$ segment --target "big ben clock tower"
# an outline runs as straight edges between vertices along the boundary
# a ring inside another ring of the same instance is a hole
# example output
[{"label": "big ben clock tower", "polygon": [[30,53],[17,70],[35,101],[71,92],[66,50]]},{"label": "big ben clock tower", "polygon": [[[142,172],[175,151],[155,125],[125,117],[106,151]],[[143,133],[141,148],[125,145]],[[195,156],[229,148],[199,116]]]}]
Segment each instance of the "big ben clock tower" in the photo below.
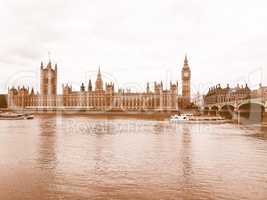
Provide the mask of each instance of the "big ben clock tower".
[{"label": "big ben clock tower", "polygon": [[184,108],[188,107],[191,101],[191,94],[190,90],[191,86],[190,84],[191,76],[191,71],[189,67],[188,62],[187,56],[185,56],[184,65],[182,69],[182,100],[183,104],[182,102]]}]

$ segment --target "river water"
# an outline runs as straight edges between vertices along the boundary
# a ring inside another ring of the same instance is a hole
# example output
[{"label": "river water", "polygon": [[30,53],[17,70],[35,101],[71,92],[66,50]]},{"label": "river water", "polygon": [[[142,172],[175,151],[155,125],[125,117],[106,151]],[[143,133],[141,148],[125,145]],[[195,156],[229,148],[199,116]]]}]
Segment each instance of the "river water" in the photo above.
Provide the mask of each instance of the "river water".
[{"label": "river water", "polygon": [[181,125],[171,124],[167,121],[157,120],[126,118],[96,118],[85,116],[69,116],[43,115],[27,121],[0,121],[0,199],[7,200],[28,199],[32,200],[55,199],[86,199],[91,200],[100,199],[128,200],[126,199],[147,200],[200,199],[235,199],[267,200],[267,126],[251,125],[247,127],[231,124],[212,125],[206,124]]}]

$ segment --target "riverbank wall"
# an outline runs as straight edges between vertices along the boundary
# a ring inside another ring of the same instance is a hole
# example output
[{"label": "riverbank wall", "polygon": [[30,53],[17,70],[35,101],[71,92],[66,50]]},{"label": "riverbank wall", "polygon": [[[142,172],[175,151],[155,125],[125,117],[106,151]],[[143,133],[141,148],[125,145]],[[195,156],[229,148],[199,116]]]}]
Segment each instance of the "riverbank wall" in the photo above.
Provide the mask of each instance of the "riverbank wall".
[{"label": "riverbank wall", "polygon": [[152,118],[159,119],[163,119],[168,118],[172,115],[177,114],[177,111],[98,111],[94,110],[78,109],[2,109],[3,112],[18,112],[23,113],[27,112],[28,113],[32,113],[36,115],[70,115],[68,116],[75,115],[91,116],[98,117],[106,117],[110,118],[115,117],[135,117],[139,118],[139,117],[143,118],[147,118],[151,119]]}]

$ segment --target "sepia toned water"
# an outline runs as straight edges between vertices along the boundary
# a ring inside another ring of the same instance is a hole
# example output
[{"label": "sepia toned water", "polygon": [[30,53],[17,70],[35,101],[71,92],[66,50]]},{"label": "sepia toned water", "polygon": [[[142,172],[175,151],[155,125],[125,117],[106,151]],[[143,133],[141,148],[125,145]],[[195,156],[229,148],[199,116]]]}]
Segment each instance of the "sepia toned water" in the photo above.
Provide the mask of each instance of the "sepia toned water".
[{"label": "sepia toned water", "polygon": [[171,124],[167,121],[127,118],[96,118],[85,116],[36,116],[35,120],[21,121],[0,121],[0,199],[7,200],[28,199],[32,200],[55,199],[84,199],[93,200],[97,199],[132,200],[155,200],[190,199],[225,199],[233,200],[240,199],[267,200],[267,126],[252,125],[248,127],[231,124],[211,125],[206,124],[182,125]]}]

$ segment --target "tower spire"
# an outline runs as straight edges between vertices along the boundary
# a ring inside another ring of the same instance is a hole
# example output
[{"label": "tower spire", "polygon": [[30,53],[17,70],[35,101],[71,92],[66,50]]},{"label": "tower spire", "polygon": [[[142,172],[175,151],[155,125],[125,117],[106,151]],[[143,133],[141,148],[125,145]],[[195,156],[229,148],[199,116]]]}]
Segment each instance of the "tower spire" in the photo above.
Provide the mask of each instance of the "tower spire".
[{"label": "tower spire", "polygon": [[41,66],[40,67],[42,71],[43,69],[43,62],[41,60]]},{"label": "tower spire", "polygon": [[188,61],[187,54],[185,54],[184,65],[188,65]]},{"label": "tower spire", "polygon": [[100,65],[98,68],[97,78],[101,78],[101,74]]},{"label": "tower spire", "polygon": [[147,82],[147,86],[146,91],[148,94],[150,91],[150,89],[149,82]]},{"label": "tower spire", "polygon": [[90,78],[88,85],[88,91],[91,92],[92,90],[92,83]]},{"label": "tower spire", "polygon": [[102,91],[103,89],[103,84],[100,68],[100,67],[99,65],[97,76],[96,84],[95,84],[97,92],[98,91]]},{"label": "tower spire", "polygon": [[50,52],[48,52],[48,62],[47,67],[48,69],[52,69],[52,65],[50,56]]},{"label": "tower spire", "polygon": [[186,108],[190,105],[191,99],[191,84],[190,86],[191,78],[191,71],[188,64],[187,54],[186,53],[184,61],[184,65],[182,69],[182,99],[183,97],[182,104],[182,108]]}]

